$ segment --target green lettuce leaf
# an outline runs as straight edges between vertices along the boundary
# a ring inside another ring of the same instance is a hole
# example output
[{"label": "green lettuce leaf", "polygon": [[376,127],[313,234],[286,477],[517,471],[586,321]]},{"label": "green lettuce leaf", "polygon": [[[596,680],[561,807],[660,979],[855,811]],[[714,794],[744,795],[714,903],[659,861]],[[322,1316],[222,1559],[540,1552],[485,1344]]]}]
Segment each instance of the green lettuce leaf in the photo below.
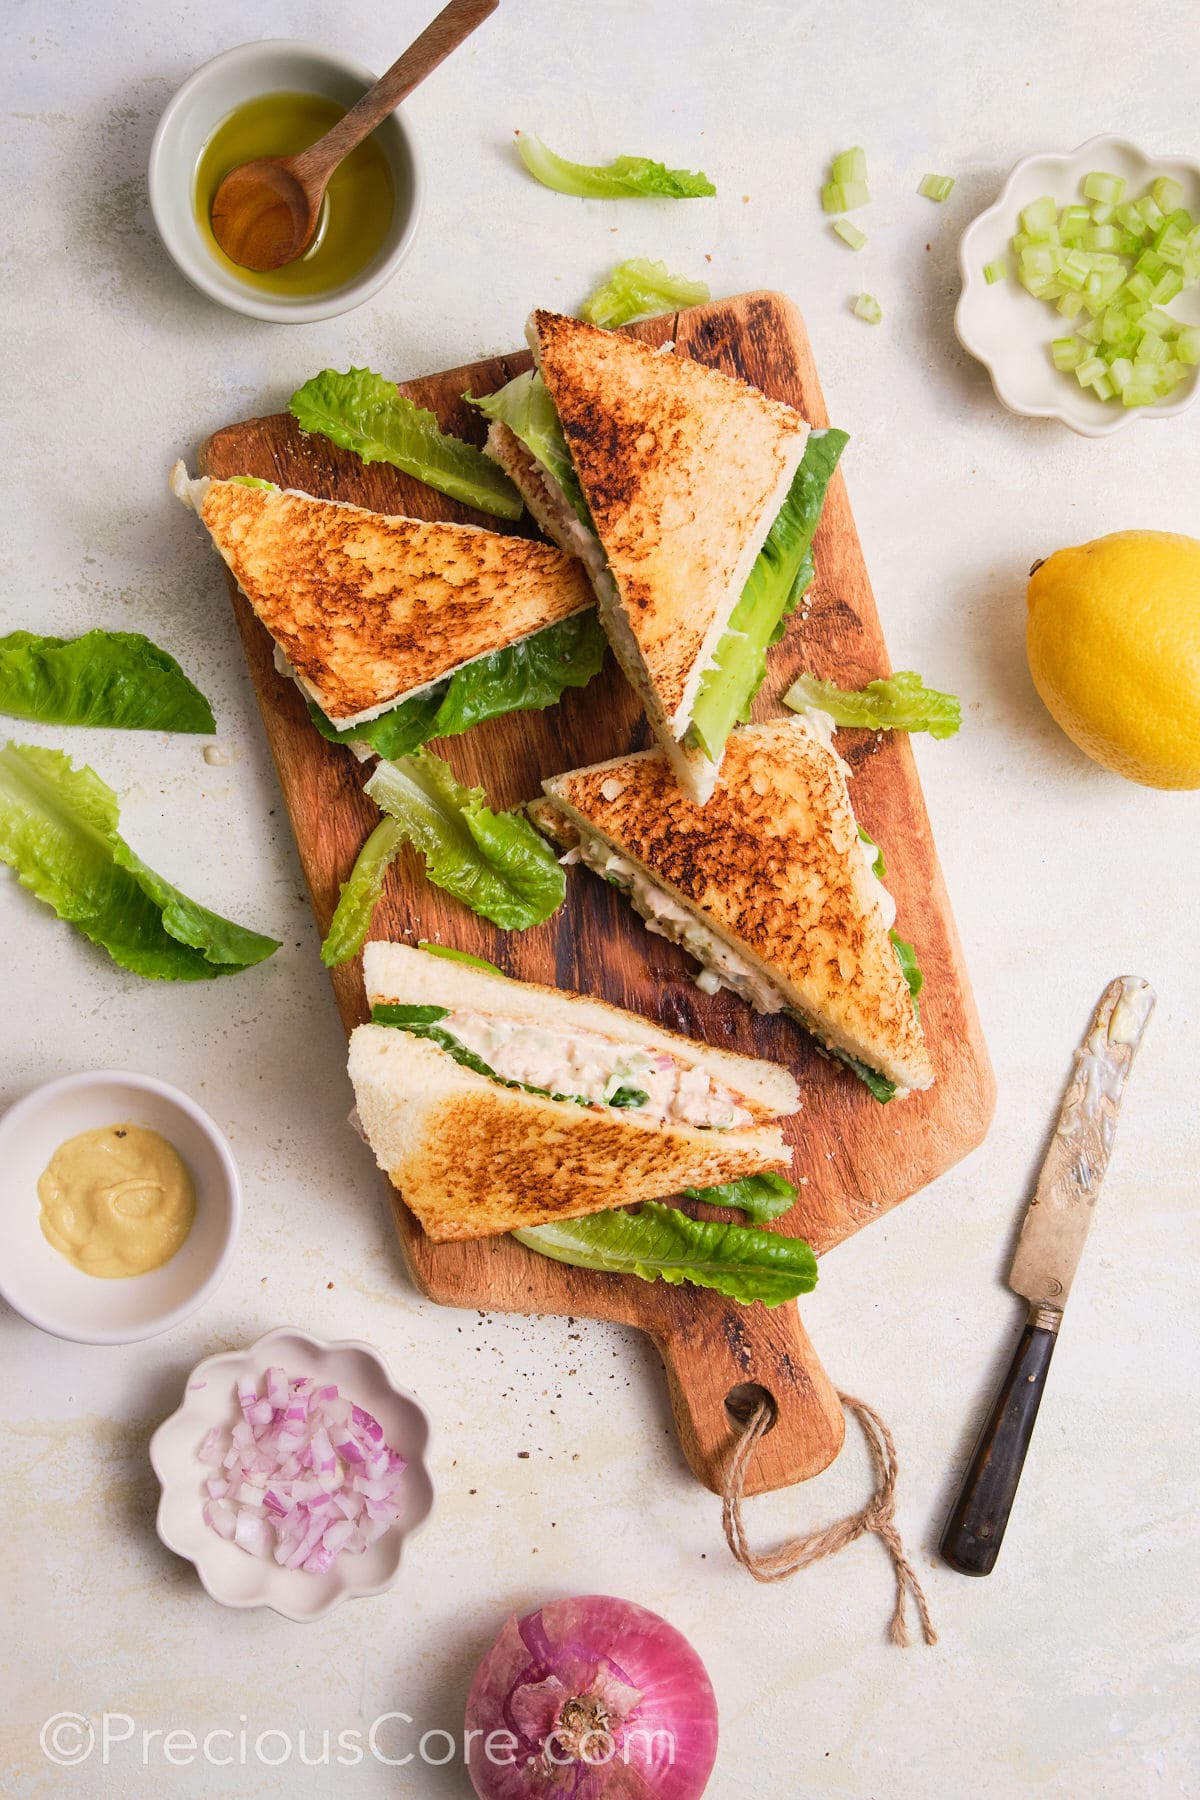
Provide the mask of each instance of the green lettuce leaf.
[{"label": "green lettuce leaf", "polygon": [[209,734],[216,730],[210,705],[172,657],[141,634],[96,629],[72,640],[17,631],[0,638],[0,712],[43,723]]},{"label": "green lettuce leaf", "polygon": [[592,530],[591,521],[555,405],[541,376],[536,370],[530,370],[517,377],[492,394],[478,398],[469,395],[463,396],[488,418],[504,423],[556,480],[583,524]]},{"label": "green lettuce leaf", "polygon": [[550,151],[535,135],[520,133],[517,140],[518,151],[527,170],[543,185],[563,194],[588,198],[660,197],[680,199],[715,195],[716,189],[703,172],[667,168],[661,163],[644,157],[622,156],[605,165],[587,165],[571,162]]},{"label": "green lettuce leaf", "polygon": [[813,580],[812,546],[829,483],[848,438],[842,430],[811,431],[801,463],[783,505],[754,564],[716,653],[715,664],[703,677],[688,731],[711,760],[719,760],[731,728],[750,719],[752,703],[766,675],[766,650],[783,636],[786,621]]},{"label": "green lettuce leaf", "polygon": [[66,753],[9,742],[0,753],[0,860],[12,867],[23,885],[128,970],[150,978],[191,980],[240,971],[264,959],[279,947],[277,941],[237,925],[194,902],[144,864],[119,835],[118,797],[90,767],[73,768]]},{"label": "green lettuce leaf", "polygon": [[671,274],[664,263],[636,257],[621,263],[613,269],[603,284],[592,293],[578,311],[581,318],[603,328],[614,329],[637,319],[707,302],[710,298],[710,289],[705,282]]},{"label": "green lettuce leaf", "polygon": [[364,742],[389,761],[411,753],[430,739],[460,734],[485,720],[519,710],[540,710],[557,702],[567,687],[583,687],[599,672],[608,644],[594,610],[589,609],[541,630],[512,645],[470,662],[446,679],[365,724],[338,731],[314,702],[309,703],[310,715],[322,735],[334,742]]},{"label": "green lettuce leaf", "polygon": [[482,958],[449,946],[443,945],[427,940],[419,940],[418,947],[430,954],[457,961],[500,975],[504,974],[496,965]]},{"label": "green lettuce leaf", "polygon": [[758,1300],[771,1308],[812,1290],[817,1282],[817,1262],[811,1249],[803,1240],[735,1225],[697,1221],[673,1206],[647,1201],[637,1211],[615,1210],[514,1232],[517,1241],[542,1255],[579,1267],[712,1288],[744,1304]]},{"label": "green lettuce leaf", "polygon": [[918,965],[913,945],[900,937],[896,931],[892,930],[889,935],[912,998],[915,1011],[919,1014],[918,997],[924,984],[923,974]]},{"label": "green lettuce leaf", "polygon": [[548,919],[565,898],[565,876],[552,850],[520,813],[490,811],[481,788],[469,789],[458,782],[448,764],[427,750],[396,762],[381,760],[365,788],[368,795],[403,827],[404,836],[425,856],[427,877],[475,911],[505,929],[524,929]]},{"label": "green lettuce leaf", "polygon": [[875,1099],[881,1103],[887,1103],[895,1096],[896,1084],[880,1073],[842,1050],[834,1049],[829,1053],[854,1073],[867,1087]]},{"label": "green lettuce leaf", "polygon": [[321,434],[342,448],[355,452],[366,463],[385,461],[457,501],[504,519],[518,519],[524,507],[519,493],[496,463],[476,447],[440,430],[434,415],[400,394],[393,383],[367,369],[352,368],[344,373],[326,369],[292,394],[288,407],[303,432]]},{"label": "green lettuce leaf", "polygon": [[321,948],[322,962],[328,967],[338,966],[356,955],[364,943],[374,910],[381,896],[388,869],[404,840],[404,830],[395,819],[385,816],[373,830],[360,851],[349,876],[342,886],[329,929]]},{"label": "green lettuce leaf", "polygon": [[961,726],[961,707],[957,696],[926,688],[921,676],[913,671],[899,671],[890,677],[877,679],[859,690],[846,690],[808,674],[802,674],[783,697],[784,703],[798,712],[812,706],[828,714],[838,727],[927,732],[937,740],[954,736]]},{"label": "green lettuce leaf", "polygon": [[886,864],[882,850],[874,839],[863,827],[858,825],[858,835],[861,840],[877,852],[872,865],[872,871],[878,879],[883,880],[886,874]]},{"label": "green lettuce leaf", "polygon": [[714,1206],[739,1208],[755,1226],[767,1222],[788,1212],[797,1200],[798,1190],[788,1179],[772,1171],[708,1188],[687,1188],[683,1190],[686,1197]]},{"label": "green lettuce leaf", "polygon": [[238,475],[227,478],[234,483],[250,488],[276,492],[280,491],[277,484],[265,479],[246,475]]}]

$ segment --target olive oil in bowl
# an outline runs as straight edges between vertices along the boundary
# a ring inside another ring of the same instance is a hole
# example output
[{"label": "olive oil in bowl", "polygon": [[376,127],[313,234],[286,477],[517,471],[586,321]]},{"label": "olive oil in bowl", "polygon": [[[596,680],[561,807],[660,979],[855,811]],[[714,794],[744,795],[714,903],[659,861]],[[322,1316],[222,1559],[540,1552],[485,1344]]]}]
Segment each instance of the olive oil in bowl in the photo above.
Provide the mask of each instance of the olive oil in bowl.
[{"label": "olive oil in bowl", "polygon": [[330,293],[354,280],[378,256],[387,236],[396,202],[392,175],[387,158],[373,136],[366,139],[334,170],[323,200],[313,240],[302,257],[281,268],[263,273],[246,269],[226,258],[212,233],[210,219],[213,198],[222,179],[236,166],[260,157],[294,155],[312,145],[345,115],[345,108],[319,95],[298,92],[279,92],[262,95],[234,109],[215,128],[201,148],[194,176],[194,206],[201,235],[213,259],[247,286],[269,294],[296,298]]}]

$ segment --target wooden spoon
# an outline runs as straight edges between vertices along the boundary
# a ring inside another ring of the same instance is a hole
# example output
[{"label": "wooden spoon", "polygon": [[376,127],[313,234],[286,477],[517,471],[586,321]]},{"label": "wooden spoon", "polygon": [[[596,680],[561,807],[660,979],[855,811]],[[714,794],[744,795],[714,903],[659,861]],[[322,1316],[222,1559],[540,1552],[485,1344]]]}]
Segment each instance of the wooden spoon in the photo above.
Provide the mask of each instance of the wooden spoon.
[{"label": "wooden spoon", "polygon": [[220,247],[234,263],[263,273],[293,262],[304,253],[314,234],[326,188],[335,169],[498,5],[500,0],[450,0],[416,40],[330,131],[303,152],[292,156],[260,158],[236,167],[221,180],[211,207],[211,228]]}]

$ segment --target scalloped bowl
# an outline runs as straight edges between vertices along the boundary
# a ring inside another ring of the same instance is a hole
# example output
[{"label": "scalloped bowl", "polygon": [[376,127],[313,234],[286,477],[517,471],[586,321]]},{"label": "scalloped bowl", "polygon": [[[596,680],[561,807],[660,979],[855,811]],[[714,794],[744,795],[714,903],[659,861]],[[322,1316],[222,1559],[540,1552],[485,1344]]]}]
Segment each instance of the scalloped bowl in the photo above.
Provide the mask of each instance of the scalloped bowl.
[{"label": "scalloped bowl", "polygon": [[[159,1538],[168,1548],[194,1564],[204,1589],[220,1604],[237,1608],[265,1606],[298,1623],[321,1618],[344,1599],[379,1594],[396,1582],[407,1537],[425,1521],[433,1505],[433,1489],[425,1461],[430,1429],[427,1414],[414,1397],[394,1384],[381,1358],[369,1345],[356,1341],[324,1342],[292,1328],[278,1328],[244,1350],[215,1355],[202,1361],[189,1376],[181,1406],[157,1428],[150,1445],[150,1459],[162,1489],[156,1522]],[[199,1448],[212,1425],[232,1425],[240,1416],[235,1389],[243,1377],[258,1383],[270,1365],[282,1366],[290,1376],[308,1376],[337,1385],[341,1393],[376,1416],[389,1444],[405,1458],[404,1508],[398,1521],[362,1554],[342,1554],[324,1575],[284,1569],[271,1558],[257,1558],[219,1537],[203,1520],[204,1484],[210,1470],[198,1460]]]},{"label": "scalloped bowl", "polygon": [[[1183,205],[1196,217],[1200,216],[1200,162],[1186,158],[1153,158],[1122,137],[1098,135],[1069,154],[1028,156],[1013,168],[997,201],[968,226],[959,244],[959,263],[963,285],[955,316],[955,331],[962,345],[988,369],[998,398],[1014,413],[1056,419],[1083,436],[1107,436],[1137,417],[1164,418],[1179,416],[1196,399],[1200,370],[1195,368],[1170,400],[1153,406],[1128,408],[1102,400],[1054,367],[1049,355],[1050,339],[1070,330],[1066,319],[1054,328],[1052,309],[1026,292],[1011,273],[1008,279],[989,286],[983,274],[984,265],[1005,256],[1013,267],[1008,241],[1019,228],[1018,213],[1040,195],[1051,195],[1059,207],[1079,200],[1082,177],[1097,168],[1124,177],[1131,191],[1140,195],[1157,176],[1171,176],[1184,187]],[[1170,311],[1186,323],[1200,323],[1200,288],[1193,288],[1173,302]]]}]

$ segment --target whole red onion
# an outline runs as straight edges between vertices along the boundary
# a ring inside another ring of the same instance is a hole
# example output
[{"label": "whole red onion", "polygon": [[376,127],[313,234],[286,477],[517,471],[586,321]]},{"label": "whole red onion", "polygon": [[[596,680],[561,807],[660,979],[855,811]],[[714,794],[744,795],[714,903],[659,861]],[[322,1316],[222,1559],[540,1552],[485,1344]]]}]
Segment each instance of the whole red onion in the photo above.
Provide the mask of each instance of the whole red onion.
[{"label": "whole red onion", "polygon": [[467,1702],[465,1725],[470,1778],[481,1800],[697,1800],[707,1786],[717,1747],[717,1703],[703,1663],[684,1637],[656,1613],[621,1599],[595,1595],[554,1601],[518,1620],[511,1616],[477,1670]]}]

